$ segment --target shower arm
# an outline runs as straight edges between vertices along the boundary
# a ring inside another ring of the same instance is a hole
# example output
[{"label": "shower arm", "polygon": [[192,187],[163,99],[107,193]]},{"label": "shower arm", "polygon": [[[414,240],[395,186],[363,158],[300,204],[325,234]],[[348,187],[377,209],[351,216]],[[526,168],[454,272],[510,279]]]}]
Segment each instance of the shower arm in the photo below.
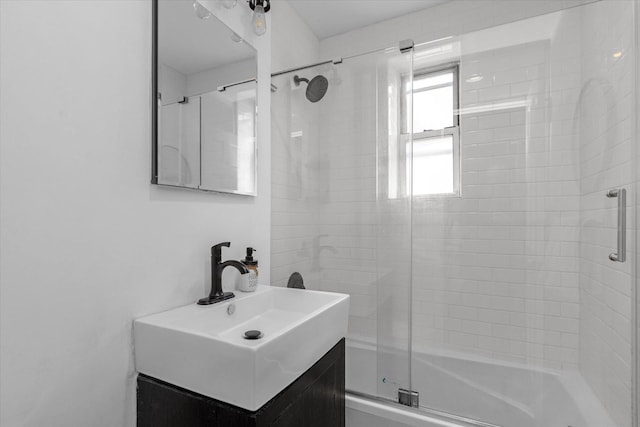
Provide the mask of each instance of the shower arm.
[{"label": "shower arm", "polygon": [[300,82],[306,82],[308,85],[310,82],[310,80],[306,78],[300,77],[296,75],[295,77],[294,75],[294,82],[296,86],[299,86]]}]

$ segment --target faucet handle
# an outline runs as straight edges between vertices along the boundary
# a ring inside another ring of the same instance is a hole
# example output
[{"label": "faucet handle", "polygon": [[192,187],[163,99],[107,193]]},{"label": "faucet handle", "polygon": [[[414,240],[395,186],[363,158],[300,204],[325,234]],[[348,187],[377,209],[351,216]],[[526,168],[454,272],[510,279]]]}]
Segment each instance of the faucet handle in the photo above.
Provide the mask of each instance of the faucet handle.
[{"label": "faucet handle", "polygon": [[215,245],[211,247],[211,256],[217,258],[221,260],[222,256],[222,247],[230,247],[230,242],[223,242]]}]

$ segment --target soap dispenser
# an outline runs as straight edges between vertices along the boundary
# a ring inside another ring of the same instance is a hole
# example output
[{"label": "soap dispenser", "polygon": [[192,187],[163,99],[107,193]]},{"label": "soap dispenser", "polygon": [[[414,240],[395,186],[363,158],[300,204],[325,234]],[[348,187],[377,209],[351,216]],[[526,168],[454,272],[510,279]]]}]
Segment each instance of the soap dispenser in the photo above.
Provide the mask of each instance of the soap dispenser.
[{"label": "soap dispenser", "polygon": [[245,292],[252,292],[256,290],[258,282],[258,261],[253,256],[253,252],[257,250],[251,247],[247,247],[246,252],[246,257],[242,261],[246,266],[249,271],[249,274],[243,276],[248,276],[246,279],[241,276],[241,280],[238,287],[240,291]]}]

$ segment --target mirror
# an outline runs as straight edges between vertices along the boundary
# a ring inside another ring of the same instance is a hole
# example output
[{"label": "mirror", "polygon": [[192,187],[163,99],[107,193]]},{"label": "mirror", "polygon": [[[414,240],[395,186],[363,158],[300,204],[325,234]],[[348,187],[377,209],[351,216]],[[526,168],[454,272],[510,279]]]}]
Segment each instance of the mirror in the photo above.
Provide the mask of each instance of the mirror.
[{"label": "mirror", "polygon": [[153,90],[155,103],[153,118],[152,184],[245,195],[256,196],[257,64],[257,51],[243,40],[199,3],[185,0],[153,0],[154,32]]}]

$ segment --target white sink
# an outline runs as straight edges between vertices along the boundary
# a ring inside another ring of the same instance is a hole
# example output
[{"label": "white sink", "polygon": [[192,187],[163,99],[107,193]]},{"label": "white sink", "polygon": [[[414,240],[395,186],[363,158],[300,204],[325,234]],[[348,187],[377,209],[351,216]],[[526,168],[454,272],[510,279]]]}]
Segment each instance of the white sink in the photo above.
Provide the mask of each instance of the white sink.
[{"label": "white sink", "polygon": [[[137,371],[178,386],[251,411],[257,410],[307,370],[346,335],[350,296],[343,294],[265,286],[259,286],[254,293],[237,292],[235,298],[214,305],[204,306],[193,304],[134,320],[135,359]],[[255,340],[244,339],[243,334],[249,330],[261,330],[262,338]]]}]

